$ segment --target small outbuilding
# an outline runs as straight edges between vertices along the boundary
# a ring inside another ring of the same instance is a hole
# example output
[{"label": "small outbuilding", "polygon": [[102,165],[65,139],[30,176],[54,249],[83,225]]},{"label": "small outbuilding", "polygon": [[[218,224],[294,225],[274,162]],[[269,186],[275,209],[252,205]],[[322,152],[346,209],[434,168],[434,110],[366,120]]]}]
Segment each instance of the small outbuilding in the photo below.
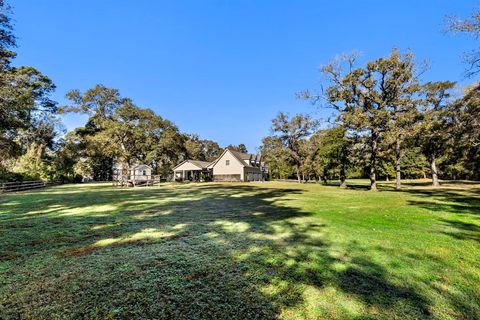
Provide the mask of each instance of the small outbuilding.
[{"label": "small outbuilding", "polygon": [[113,168],[113,179],[114,185],[119,185],[123,186],[128,185],[134,186],[139,185],[148,185],[154,183],[155,181],[159,181],[159,176],[152,175],[153,168],[148,165],[142,164],[138,164],[131,167],[124,163],[116,163]]},{"label": "small outbuilding", "polygon": [[142,164],[135,166],[131,168],[130,169],[129,176],[130,174],[130,180],[139,181],[146,181],[151,179],[152,177],[152,169],[153,168],[148,165]]}]

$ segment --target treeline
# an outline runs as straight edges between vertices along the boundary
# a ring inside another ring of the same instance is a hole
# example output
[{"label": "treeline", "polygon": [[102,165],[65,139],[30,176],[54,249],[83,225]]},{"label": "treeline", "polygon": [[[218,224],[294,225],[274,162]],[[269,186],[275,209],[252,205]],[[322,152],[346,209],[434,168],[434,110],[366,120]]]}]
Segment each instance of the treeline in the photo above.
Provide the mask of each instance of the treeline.
[{"label": "treeline", "polygon": [[59,127],[56,103],[49,98],[55,87],[50,79],[34,68],[29,66],[13,67],[12,60],[17,56],[13,50],[16,45],[16,39],[13,30],[10,17],[10,8],[4,1],[0,0],[0,179],[7,179],[12,180],[24,176],[28,172],[42,171],[49,175],[51,169],[45,164],[51,161],[52,152],[56,147],[55,137]]},{"label": "treeline", "polygon": [[141,163],[152,166],[154,174],[169,175],[173,166],[185,159],[190,158],[200,160],[213,160],[222,150],[215,141],[201,139],[196,135],[181,133],[177,127],[170,121],[161,117],[149,109],[143,109],[135,105],[132,100],[121,96],[118,90],[98,85],[82,93],[76,89],[66,94],[71,103],[58,109],[62,112],[72,112],[88,114],[89,118],[85,126],[76,129],[68,133],[63,140],[63,144],[57,154],[63,158],[65,163],[64,172],[69,171],[68,176],[78,175],[85,177],[90,177],[94,180],[111,180],[113,167],[115,162],[130,166]]},{"label": "treeline", "polygon": [[[432,185],[438,185],[438,179],[480,179],[480,85],[476,83],[460,89],[453,81],[426,82],[421,79],[425,67],[416,63],[412,52],[402,54],[394,48],[389,56],[380,58],[359,66],[355,54],[342,56],[325,65],[321,70],[327,81],[320,92],[303,91],[298,96],[317,105],[321,108],[334,110],[336,117],[333,123],[320,121],[301,114],[291,117],[281,112],[272,122],[272,135],[264,138],[260,150],[272,178],[290,178],[323,180],[338,179],[342,187],[346,187],[345,178],[368,177],[375,191],[377,179],[395,179],[399,189],[403,178],[432,178]],[[207,161],[215,159],[222,150],[216,141],[202,139],[196,135],[183,133],[170,121],[156,114],[151,110],[138,107],[130,98],[124,97],[116,89],[98,85],[83,92],[73,90],[67,94],[68,104],[60,107],[51,97],[56,85],[46,76],[31,66],[14,67],[16,41],[11,22],[10,9],[4,0],[0,0],[0,180],[7,181],[32,179],[68,180],[73,182],[87,176],[97,180],[111,180],[114,162],[130,166],[139,163],[151,165],[155,174],[168,175],[174,165],[188,158]],[[472,33],[477,39],[480,34],[480,14],[474,13],[470,20],[449,19],[451,31]],[[65,113],[81,113],[89,115],[86,125],[66,134],[59,117]],[[468,58],[468,76],[477,75],[480,70],[480,52],[474,51]],[[230,147],[242,152],[247,152],[245,144]]]},{"label": "treeline", "polygon": [[[223,150],[216,141],[201,139],[198,135],[182,133],[171,121],[163,118],[150,109],[142,109],[135,105],[131,99],[122,97],[117,89],[108,88],[102,85],[98,85],[82,93],[76,89],[66,94],[71,104],[59,108],[60,112],[84,113],[89,115],[86,125],[69,132],[62,141],[62,145],[58,150],[57,155],[62,159],[63,167],[62,172],[69,177],[79,176],[84,177],[90,177],[94,180],[103,181],[110,181],[112,177],[114,163],[120,163],[129,167],[138,164],[149,164],[153,169],[153,174],[161,175],[166,177],[172,174],[172,168],[185,159],[192,159],[204,161],[212,161],[218,157]],[[234,149],[247,151],[244,144],[237,146],[228,146]]]},{"label": "treeline", "polygon": [[[155,174],[168,175],[172,167],[184,159],[214,160],[222,150],[216,141],[202,139],[196,135],[182,133],[172,122],[157,115],[151,110],[137,107],[131,99],[121,96],[118,90],[99,85],[85,91],[73,90],[66,95],[70,103],[64,106],[60,106],[50,98],[55,86],[51,80],[33,67],[13,67],[12,62],[15,57],[16,38],[13,32],[10,7],[5,1],[0,0],[0,181],[31,180],[39,179],[77,181],[89,176],[95,180],[111,180],[114,161],[129,165],[140,163],[152,165]],[[89,116],[85,126],[74,130],[66,134],[59,117],[66,113],[83,113]],[[245,145],[229,146],[246,151]]]},{"label": "treeline", "polygon": [[270,168],[270,173],[273,178],[297,177],[299,181],[303,179],[338,179],[344,188],[346,178],[369,177],[371,184],[371,189],[375,191],[377,179],[395,178],[397,188],[401,187],[401,178],[421,178],[430,177],[434,186],[438,186],[438,179],[469,179],[480,180],[480,87],[478,83],[463,88],[461,94],[456,94],[456,83],[450,81],[422,82],[420,77],[424,69],[416,63],[411,51],[403,55],[395,48],[389,56],[370,61],[363,66],[356,66],[357,54],[344,55],[325,65],[321,70],[327,81],[326,88],[317,94],[308,91],[300,92],[299,97],[317,103],[322,108],[335,109],[336,117],[334,123],[321,130],[317,130],[319,123],[306,115],[297,115],[291,118],[281,112],[272,122],[272,135],[263,139],[262,152]]},{"label": "treeline", "polygon": [[[162,118],[151,110],[138,107],[128,98],[122,97],[117,89],[109,88],[102,85],[96,86],[83,92],[72,90],[67,94],[70,104],[58,107],[53,102],[47,118],[43,113],[31,113],[27,127],[22,122],[17,126],[16,131],[8,141],[11,152],[4,152],[0,165],[2,169],[1,179],[6,180],[39,179],[77,181],[87,177],[97,181],[107,181],[112,179],[114,163],[120,163],[130,166],[141,163],[152,166],[154,174],[169,175],[173,166],[188,158],[207,161],[215,159],[222,151],[219,145],[214,141],[199,138],[197,135],[183,133],[170,121]],[[86,125],[69,132],[65,136],[59,125],[58,116],[67,113],[81,113],[89,115]],[[2,133],[2,141],[7,141],[7,135]],[[18,113],[19,108],[11,110]],[[8,127],[12,128],[11,122]]]}]

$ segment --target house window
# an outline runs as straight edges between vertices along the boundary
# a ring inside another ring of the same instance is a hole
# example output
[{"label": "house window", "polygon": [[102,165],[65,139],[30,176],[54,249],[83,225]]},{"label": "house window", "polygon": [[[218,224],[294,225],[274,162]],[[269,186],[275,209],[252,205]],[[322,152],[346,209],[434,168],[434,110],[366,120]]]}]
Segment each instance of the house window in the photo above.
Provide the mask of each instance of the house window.
[{"label": "house window", "polygon": [[226,160],[226,164],[225,162],[226,166],[228,166],[230,165],[230,160]]},{"label": "house window", "polygon": [[143,177],[144,176],[148,175],[146,174],[146,170],[143,170],[142,173]]}]

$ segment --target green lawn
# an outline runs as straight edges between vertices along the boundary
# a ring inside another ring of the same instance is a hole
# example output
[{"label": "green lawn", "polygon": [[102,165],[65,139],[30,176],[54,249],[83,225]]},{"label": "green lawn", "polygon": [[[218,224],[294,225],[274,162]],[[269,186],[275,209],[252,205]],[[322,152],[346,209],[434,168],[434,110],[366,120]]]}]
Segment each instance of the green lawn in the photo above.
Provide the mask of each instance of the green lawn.
[{"label": "green lawn", "polygon": [[418,184],[407,186],[403,192],[396,192],[386,185],[377,193],[368,192],[362,184],[345,191],[332,186],[271,182],[243,184],[166,184],[154,187],[121,189],[105,184],[67,185],[16,194],[0,195],[0,319],[267,319],[271,318],[294,319],[415,319],[419,318],[452,319],[480,319],[480,184],[449,184],[437,190]]}]

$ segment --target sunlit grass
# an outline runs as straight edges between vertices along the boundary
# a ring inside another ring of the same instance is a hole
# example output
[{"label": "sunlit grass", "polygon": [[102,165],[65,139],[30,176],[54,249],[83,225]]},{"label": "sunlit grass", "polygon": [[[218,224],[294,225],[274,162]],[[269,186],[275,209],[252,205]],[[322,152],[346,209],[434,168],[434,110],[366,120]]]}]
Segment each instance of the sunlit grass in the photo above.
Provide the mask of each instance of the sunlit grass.
[{"label": "sunlit grass", "polygon": [[367,192],[368,181],[357,181],[347,190],[315,184],[268,183],[244,184],[169,184],[148,188],[116,189],[107,184],[65,185],[47,189],[0,196],[0,319],[104,318],[109,319],[258,319],[272,318],[295,319],[356,319],[360,318],[407,319],[429,318],[450,319],[480,319],[480,185],[469,183],[445,183],[441,189],[430,188],[427,181],[407,181],[403,192],[394,192],[392,184],[381,184],[381,193]]}]

